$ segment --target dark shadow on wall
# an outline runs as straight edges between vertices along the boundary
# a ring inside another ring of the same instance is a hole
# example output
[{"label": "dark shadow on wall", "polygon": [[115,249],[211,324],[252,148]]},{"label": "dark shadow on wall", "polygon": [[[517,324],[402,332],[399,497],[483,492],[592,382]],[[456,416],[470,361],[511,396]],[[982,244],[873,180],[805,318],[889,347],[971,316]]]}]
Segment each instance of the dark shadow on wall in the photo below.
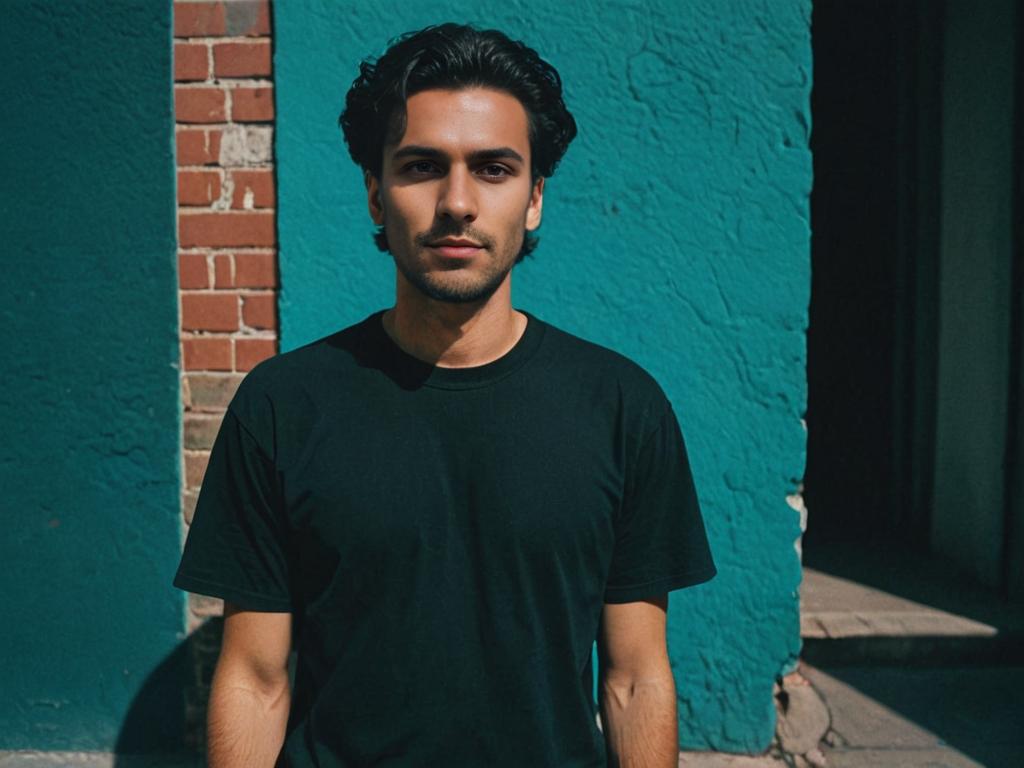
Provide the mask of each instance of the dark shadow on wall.
[{"label": "dark shadow on wall", "polygon": [[204,765],[206,701],[223,630],[223,619],[215,618],[209,620],[182,642],[149,676],[132,702],[121,726],[115,746],[115,768],[197,768]]}]

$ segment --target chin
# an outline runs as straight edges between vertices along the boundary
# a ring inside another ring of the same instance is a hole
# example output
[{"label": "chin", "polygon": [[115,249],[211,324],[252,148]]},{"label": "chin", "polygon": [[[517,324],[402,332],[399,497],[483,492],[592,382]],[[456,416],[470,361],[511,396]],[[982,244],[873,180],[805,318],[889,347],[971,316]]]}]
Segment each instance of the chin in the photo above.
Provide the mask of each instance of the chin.
[{"label": "chin", "polygon": [[502,281],[494,283],[467,285],[463,284],[455,285],[448,283],[428,283],[416,286],[426,296],[440,302],[458,304],[468,304],[484,302],[492,296],[500,286]]},{"label": "chin", "polygon": [[414,272],[400,268],[407,282],[423,295],[436,301],[455,304],[468,304],[484,302],[492,296],[506,280],[510,270],[464,280],[453,279],[450,273],[442,273],[438,276]]}]

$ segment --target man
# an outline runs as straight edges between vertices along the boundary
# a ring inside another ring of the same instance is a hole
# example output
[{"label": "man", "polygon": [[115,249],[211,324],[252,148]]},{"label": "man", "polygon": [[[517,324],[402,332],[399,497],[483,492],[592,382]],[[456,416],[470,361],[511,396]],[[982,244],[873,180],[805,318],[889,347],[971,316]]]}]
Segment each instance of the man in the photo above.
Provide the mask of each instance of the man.
[{"label": "man", "polygon": [[[364,169],[370,216],[380,228],[375,239],[396,261],[396,305],[332,336],[263,363],[248,375],[230,406],[213,450],[176,585],[225,599],[224,637],[209,704],[209,758],[213,766],[295,766],[675,766],[677,758],[675,692],[665,644],[666,592],[708,579],[714,574],[679,427],[664,394],[646,373],[621,356],[564,333],[511,306],[511,270],[536,243],[545,184],[575,134],[575,123],[563,104],[559,76],[534,51],[497,33],[447,23],[400,38],[378,61],[363,63],[340,119],[351,154]],[[599,646],[601,732],[592,700],[591,646]],[[294,685],[289,683],[288,658],[297,652]]]}]

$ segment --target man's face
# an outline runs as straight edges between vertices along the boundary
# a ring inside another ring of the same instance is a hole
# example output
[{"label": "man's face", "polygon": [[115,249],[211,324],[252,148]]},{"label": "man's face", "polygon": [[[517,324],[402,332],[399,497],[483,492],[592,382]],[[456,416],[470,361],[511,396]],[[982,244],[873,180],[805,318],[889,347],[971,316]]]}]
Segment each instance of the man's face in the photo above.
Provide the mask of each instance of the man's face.
[{"label": "man's face", "polygon": [[435,300],[460,303],[485,301],[507,280],[523,243],[524,233],[538,228],[541,218],[543,179],[531,182],[528,119],[525,109],[515,97],[494,89],[476,87],[456,90],[429,90],[416,93],[407,100],[405,133],[397,143],[385,145],[381,179],[366,175],[371,218],[383,227],[400,276],[421,293]]}]

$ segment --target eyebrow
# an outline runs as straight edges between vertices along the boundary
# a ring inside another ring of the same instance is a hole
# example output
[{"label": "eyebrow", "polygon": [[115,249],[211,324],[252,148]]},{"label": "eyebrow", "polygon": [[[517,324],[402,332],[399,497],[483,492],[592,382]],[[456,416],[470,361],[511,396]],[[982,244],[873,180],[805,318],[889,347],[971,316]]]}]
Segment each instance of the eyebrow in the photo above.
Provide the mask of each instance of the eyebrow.
[{"label": "eyebrow", "polygon": [[[510,147],[500,147],[478,150],[470,153],[469,160],[477,162],[489,160],[512,159],[525,164],[525,160],[520,154]],[[391,158],[397,160],[407,157],[420,157],[439,160],[448,158],[447,154],[435,148],[417,145],[407,145],[395,151]]]}]

